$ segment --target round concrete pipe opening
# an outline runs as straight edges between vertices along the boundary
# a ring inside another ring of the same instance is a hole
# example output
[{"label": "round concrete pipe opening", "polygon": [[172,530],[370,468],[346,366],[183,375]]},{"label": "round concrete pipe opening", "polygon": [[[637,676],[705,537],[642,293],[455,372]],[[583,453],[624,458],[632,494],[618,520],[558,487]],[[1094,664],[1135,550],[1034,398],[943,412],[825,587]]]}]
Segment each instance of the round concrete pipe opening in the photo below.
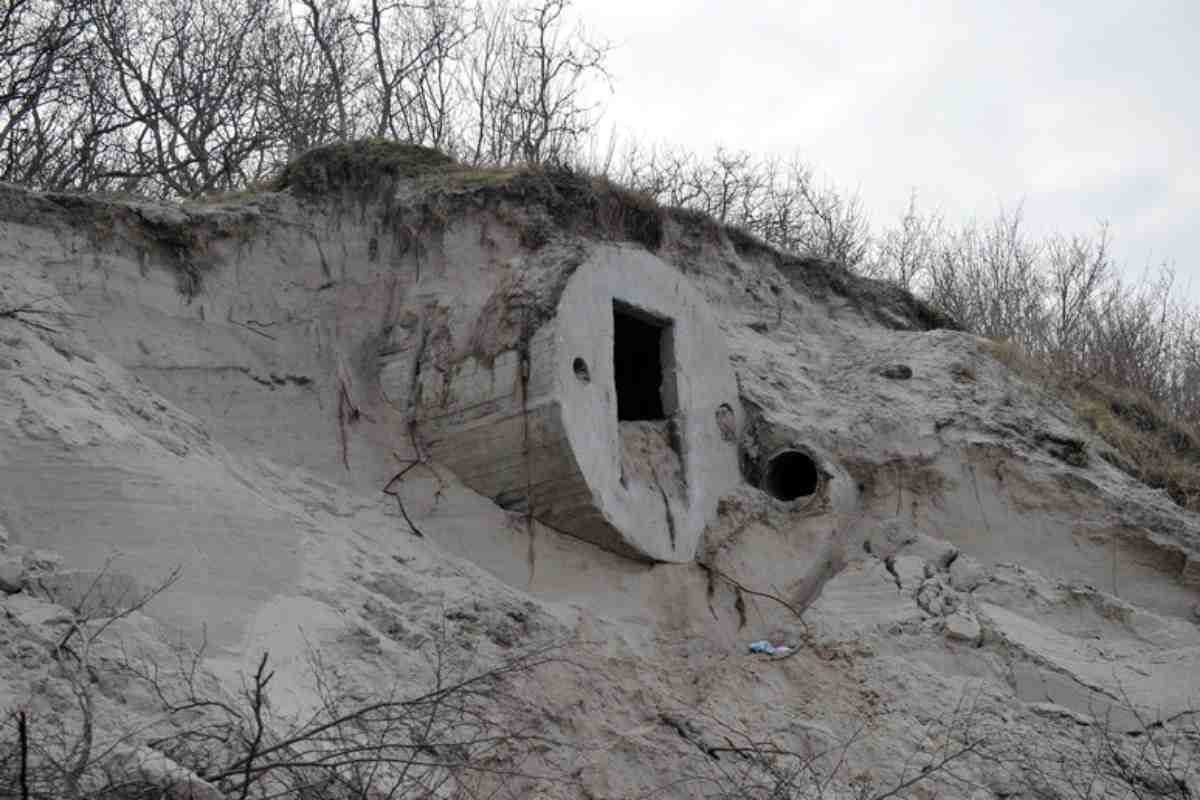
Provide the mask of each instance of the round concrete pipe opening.
[{"label": "round concrete pipe opening", "polygon": [[785,450],[770,458],[764,472],[761,488],[773,497],[782,501],[792,501],[812,495],[817,489],[820,479],[817,464],[809,454],[798,450]]}]

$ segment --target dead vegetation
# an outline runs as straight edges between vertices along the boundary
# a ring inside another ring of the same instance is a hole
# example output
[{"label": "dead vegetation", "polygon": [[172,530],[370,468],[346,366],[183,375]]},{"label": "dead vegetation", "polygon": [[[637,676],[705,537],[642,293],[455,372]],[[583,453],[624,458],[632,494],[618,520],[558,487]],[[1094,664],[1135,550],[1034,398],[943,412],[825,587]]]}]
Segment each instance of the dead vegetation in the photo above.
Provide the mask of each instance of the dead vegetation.
[{"label": "dead vegetation", "polygon": [[336,194],[349,190],[358,193],[368,193],[385,186],[391,187],[397,179],[422,177],[449,171],[455,164],[450,157],[434,149],[380,138],[373,138],[321,146],[308,151],[287,163],[269,185],[274,191],[290,190],[299,196],[318,197]]},{"label": "dead vegetation", "polygon": [[[1168,718],[1150,718],[1122,695],[1106,713],[1070,716],[1048,722],[1027,714],[1016,720],[1003,699],[976,688],[966,688],[949,712],[933,718],[895,720],[885,706],[858,709],[848,733],[835,737],[826,726],[796,726],[772,732],[764,726],[724,719],[700,709],[686,708],[662,716],[662,720],[693,748],[693,755],[670,788],[688,789],[718,800],[814,800],[840,798],[875,800],[897,797],[964,797],[979,796],[1057,798],[1121,798],[1193,800],[1200,785],[1200,732],[1195,711],[1185,708]],[[880,760],[878,734],[890,730],[889,746],[898,757],[889,772],[874,767]],[[1138,728],[1125,731],[1113,721],[1122,714],[1137,720]]]},{"label": "dead vegetation", "polygon": [[951,796],[965,796],[975,783],[971,768],[994,756],[994,722],[974,704],[975,698],[963,698],[950,715],[930,725],[922,742],[905,742],[911,751],[898,774],[882,775],[873,770],[855,769],[857,751],[868,749],[865,740],[885,723],[884,714],[864,709],[848,734],[837,740],[817,731],[780,736],[740,721],[730,721],[699,711],[668,717],[668,723],[697,750],[685,773],[674,785],[699,790],[700,796],[717,800],[798,800],[851,797],[861,800],[883,800],[894,797],[938,796],[939,790]]},{"label": "dead vegetation", "polygon": [[1200,511],[1200,451],[1197,447],[1197,433],[1192,427],[1172,418],[1160,405],[1144,395],[1139,396],[1130,389],[1117,389],[1104,384],[1093,384],[1077,393],[1073,400],[1073,407],[1078,417],[1115,450],[1117,457],[1111,459],[1115,465],[1152,487],[1162,489],[1180,506],[1191,511]]},{"label": "dead vegetation", "polygon": [[12,187],[0,187],[0,221],[47,228],[66,237],[80,237],[98,251],[111,248],[132,251],[141,259],[143,272],[152,265],[161,265],[174,274],[180,294],[190,302],[202,291],[204,275],[228,252],[222,248],[236,248],[252,236],[262,218],[259,211],[244,204],[216,208],[201,205],[151,201],[144,198],[99,196],[62,192],[32,193]]},{"label": "dead vegetation", "polygon": [[650,196],[620,187],[605,178],[566,168],[530,168],[517,171],[510,179],[496,186],[495,190],[506,199],[544,208],[555,228],[614,240],[636,242],[655,252],[663,244],[665,212]]},{"label": "dead vegetation", "polygon": [[621,187],[606,178],[563,166],[529,165],[511,168],[474,167],[455,163],[449,156],[430,148],[380,139],[370,139],[317,147],[287,164],[270,184],[272,190],[287,191],[309,199],[336,199],[349,194],[364,202],[377,201],[388,207],[394,204],[390,195],[399,180],[410,180],[421,197],[414,201],[416,213],[427,224],[445,224],[453,217],[484,205],[506,203],[521,208],[520,241],[532,250],[542,247],[557,230],[614,240],[636,242],[653,251],[662,246],[666,213],[650,196]]},{"label": "dead vegetation", "polygon": [[[1069,405],[1078,419],[1101,438],[1111,449],[1098,454],[1123,471],[1153,488],[1164,490],[1177,505],[1192,511],[1200,510],[1200,432],[1144,393],[1128,386],[1117,386],[1098,378],[1079,380],[1055,371],[1041,359],[1026,354],[1009,340],[987,342],[987,352],[1019,374],[1046,389]],[[1080,454],[1081,464],[1086,463],[1086,454]]]},{"label": "dead vegetation", "polygon": [[[856,275],[841,263],[823,257],[790,255],[745,227],[722,221],[705,210],[687,206],[664,206],[652,191],[626,187],[604,175],[562,165],[529,164],[509,167],[480,167],[457,163],[431,148],[376,139],[317,147],[287,165],[270,185],[273,190],[288,190],[306,198],[338,200],[349,193],[361,202],[381,201],[394,223],[402,216],[409,228],[418,231],[447,225],[452,218],[484,208],[517,210],[498,214],[516,228],[522,245],[532,250],[540,249],[559,232],[639,244],[654,252],[677,240],[685,249],[691,242],[718,248],[728,245],[745,257],[761,258],[777,267],[797,289],[818,296],[835,295],[888,327],[923,330],[957,327],[953,320],[930,305],[893,284]],[[390,195],[399,180],[411,181],[417,196],[401,211]]]},{"label": "dead vegetation", "polygon": [[[1173,800],[1194,800],[1200,791],[1200,722],[1194,705],[1174,709],[1170,715],[1151,716],[1129,699],[1123,689],[1119,689],[1114,703],[1105,710],[1070,718],[1071,736],[1062,738],[1041,736],[1019,737],[1005,735],[1005,767],[1013,783],[1025,787],[1036,796],[1082,798],[1109,796]],[[1137,725],[1126,730],[1115,721],[1122,716],[1131,718]]]},{"label": "dead vegetation", "polygon": [[42,303],[59,299],[55,296],[35,298],[15,305],[0,306],[0,318],[13,319],[28,326],[47,333],[58,333],[57,329],[40,320],[48,317],[52,319],[63,315],[67,312],[41,306]]},{"label": "dead vegetation", "polygon": [[[205,643],[148,650],[121,639],[122,627],[174,582],[177,572],[148,590],[111,594],[107,565],[73,602],[54,637],[27,636],[50,662],[44,686],[61,685],[73,708],[49,712],[28,704],[6,711],[0,723],[0,800],[149,800],[154,797],[199,800],[340,800],[465,797],[575,796],[583,790],[575,773],[551,765],[578,762],[568,755],[575,745],[545,734],[540,719],[521,715],[517,684],[561,663],[584,670],[566,658],[562,641],[529,646],[484,667],[474,666],[471,646],[457,646],[449,626],[470,614],[444,611],[441,628],[427,643],[429,672],[426,690],[362,694],[322,652],[309,648],[308,663],[317,703],[304,714],[288,713],[278,699],[270,654],[263,653],[238,692],[224,692],[204,670]],[[1192,798],[1199,779],[1194,712],[1153,720],[1123,697],[1116,708],[1139,722],[1135,730],[1118,729],[1102,714],[1043,723],[1028,715],[1017,722],[1002,697],[968,687],[946,714],[920,719],[898,714],[876,698],[856,706],[845,719],[770,727],[761,720],[729,719],[688,702],[660,708],[658,721],[684,743],[679,762],[642,796],[810,800],[851,797],[861,800],[932,796],[966,796],[981,789],[1040,797],[1089,797]],[[1071,730],[1030,735],[1030,725],[1067,725]],[[890,752],[886,767],[876,767],[882,747]],[[816,646],[806,635],[798,654]]]},{"label": "dead vegetation", "polygon": [[318,702],[306,713],[286,713],[277,698],[269,654],[263,653],[238,694],[225,692],[204,669],[205,645],[181,642],[148,648],[127,640],[129,622],[179,577],[178,569],[150,590],[113,592],[109,562],[72,603],[58,633],[49,638],[28,630],[24,638],[50,662],[39,692],[58,699],[50,711],[31,703],[5,710],[0,726],[0,800],[127,800],[171,797],[210,800],[261,798],[390,798],[466,796],[506,791],[518,794],[565,780],[544,769],[537,757],[558,745],[521,722],[520,708],[507,700],[509,682],[563,659],[561,641],[520,648],[498,661],[480,667],[470,649],[455,645],[447,617],[427,648],[429,679],[426,690],[364,695],[316,650],[309,649],[310,677]]},{"label": "dead vegetation", "polygon": [[877,274],[928,298],[931,306],[960,323],[964,329],[992,340],[987,349],[1001,362],[1038,383],[1072,407],[1079,419],[1110,445],[1106,457],[1126,472],[1151,486],[1165,490],[1177,504],[1192,510],[1200,510],[1200,454],[1195,426],[1200,417],[1200,316],[1182,295],[1169,266],[1132,281],[1121,277],[1111,255],[1111,242],[1105,225],[1090,235],[1034,238],[1026,233],[1020,208],[984,224],[970,222],[955,231],[935,215],[921,215],[913,202],[898,227],[885,236],[888,247],[873,268]]}]

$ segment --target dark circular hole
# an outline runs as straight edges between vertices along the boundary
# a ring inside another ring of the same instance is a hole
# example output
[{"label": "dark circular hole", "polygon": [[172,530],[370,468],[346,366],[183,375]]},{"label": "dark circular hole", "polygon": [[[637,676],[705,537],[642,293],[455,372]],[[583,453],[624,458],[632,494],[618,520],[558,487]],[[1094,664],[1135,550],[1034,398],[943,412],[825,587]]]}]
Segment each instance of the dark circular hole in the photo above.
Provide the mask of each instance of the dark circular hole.
[{"label": "dark circular hole", "polygon": [[584,359],[580,357],[576,357],[573,362],[573,367],[574,373],[577,379],[584,383],[590,383],[590,375],[587,364]]},{"label": "dark circular hole", "polygon": [[790,501],[811,495],[816,491],[819,481],[819,473],[815,461],[806,453],[794,450],[789,450],[777,454],[768,461],[763,478],[762,488],[774,498],[784,501]]}]

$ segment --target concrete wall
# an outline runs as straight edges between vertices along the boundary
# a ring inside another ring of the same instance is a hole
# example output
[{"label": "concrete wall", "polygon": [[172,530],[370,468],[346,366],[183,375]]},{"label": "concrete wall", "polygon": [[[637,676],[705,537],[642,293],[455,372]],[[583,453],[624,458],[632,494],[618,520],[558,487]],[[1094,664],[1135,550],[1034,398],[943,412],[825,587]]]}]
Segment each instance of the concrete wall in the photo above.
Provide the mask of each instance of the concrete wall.
[{"label": "concrete wall", "polygon": [[[715,514],[717,499],[739,483],[736,440],[722,435],[717,412],[723,404],[735,409],[735,426],[741,422],[736,386],[721,329],[703,298],[669,264],[639,248],[602,245],[576,270],[563,288],[555,312],[517,348],[485,361],[472,355],[450,365],[436,364],[431,356],[416,355],[419,389],[415,412],[420,432],[435,460],[451,469],[464,483],[508,508],[530,512],[542,523],[621,554],[644,559],[681,562],[693,560],[701,531]],[[673,416],[662,423],[618,423],[614,380],[613,301],[670,321],[673,373],[664,376]],[[587,379],[577,375],[577,358],[587,363]]]},{"label": "concrete wall", "polygon": [[[679,272],[645,250],[629,247],[605,247],[599,249],[570,279],[558,308],[556,381],[563,429],[605,524],[621,532],[626,544],[648,557],[666,561],[691,561],[705,524],[714,517],[718,498],[739,483],[736,442],[724,440],[717,422],[717,409],[724,403],[741,412],[723,333],[707,303]],[[674,390],[677,405],[673,420],[684,481],[682,497],[626,470],[622,481],[622,431],[618,423],[613,384],[613,300],[671,320],[674,343]],[[587,384],[576,379],[572,365],[577,356],[586,359],[592,379]]]}]

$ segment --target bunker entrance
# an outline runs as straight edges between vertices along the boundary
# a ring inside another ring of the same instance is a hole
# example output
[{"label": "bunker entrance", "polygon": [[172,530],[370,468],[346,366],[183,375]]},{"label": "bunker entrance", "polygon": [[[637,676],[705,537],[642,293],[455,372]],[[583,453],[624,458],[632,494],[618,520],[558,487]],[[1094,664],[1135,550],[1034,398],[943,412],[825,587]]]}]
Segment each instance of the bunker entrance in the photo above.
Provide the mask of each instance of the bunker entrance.
[{"label": "bunker entrance", "polygon": [[657,317],[614,300],[614,375],[618,421],[666,420],[675,411],[673,326],[669,319]]}]

